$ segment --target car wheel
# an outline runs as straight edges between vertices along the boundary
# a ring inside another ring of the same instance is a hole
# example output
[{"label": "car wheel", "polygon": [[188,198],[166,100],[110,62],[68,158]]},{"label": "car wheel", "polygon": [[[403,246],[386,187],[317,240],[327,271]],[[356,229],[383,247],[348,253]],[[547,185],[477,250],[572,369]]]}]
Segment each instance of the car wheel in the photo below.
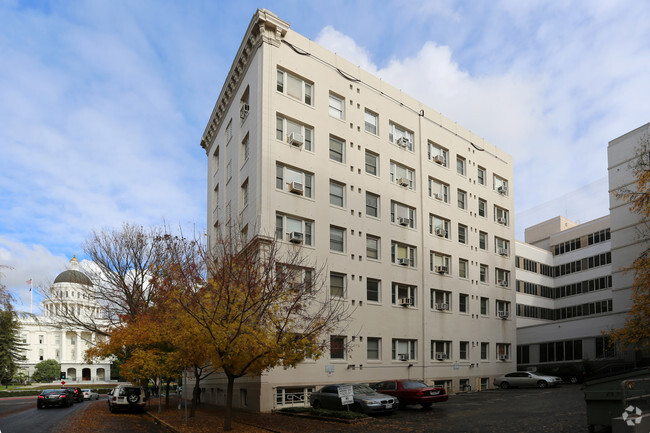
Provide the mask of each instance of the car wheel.
[{"label": "car wheel", "polygon": [[548,385],[546,381],[540,380],[537,384],[538,388],[543,389],[543,388],[547,388]]},{"label": "car wheel", "polygon": [[574,384],[578,383],[578,378],[575,376],[570,377],[570,380],[569,380],[571,384]]},{"label": "car wheel", "polygon": [[432,405],[432,403],[424,403],[420,405],[423,407],[421,408],[426,409],[430,409]]},{"label": "car wheel", "polygon": [[508,389],[509,387],[509,383],[507,382],[502,382],[500,385],[501,389]]},{"label": "car wheel", "polygon": [[315,400],[312,405],[313,408],[316,409],[320,409],[322,406],[321,402],[319,400]]},{"label": "car wheel", "polygon": [[112,413],[116,412],[115,411],[114,406],[110,405],[109,406],[109,411]]}]

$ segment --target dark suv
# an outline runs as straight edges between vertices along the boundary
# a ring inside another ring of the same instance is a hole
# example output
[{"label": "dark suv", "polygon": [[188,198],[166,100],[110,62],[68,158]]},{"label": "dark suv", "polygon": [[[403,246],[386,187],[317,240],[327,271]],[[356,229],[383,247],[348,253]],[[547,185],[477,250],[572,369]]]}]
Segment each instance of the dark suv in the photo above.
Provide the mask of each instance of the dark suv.
[{"label": "dark suv", "polygon": [[66,389],[72,391],[73,393],[73,398],[74,402],[83,402],[84,400],[84,395],[82,391],[79,387],[62,387],[62,389]]}]

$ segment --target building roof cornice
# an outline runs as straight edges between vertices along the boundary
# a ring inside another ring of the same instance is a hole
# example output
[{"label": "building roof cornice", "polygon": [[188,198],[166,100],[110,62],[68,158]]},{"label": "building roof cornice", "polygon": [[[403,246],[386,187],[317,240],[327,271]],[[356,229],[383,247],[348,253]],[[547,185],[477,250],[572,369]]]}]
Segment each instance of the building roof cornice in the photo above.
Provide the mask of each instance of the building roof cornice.
[{"label": "building roof cornice", "polygon": [[280,19],[273,13],[265,9],[258,9],[251,21],[221,91],[201,139],[201,145],[207,153],[211,144],[214,140],[217,132],[223,121],[229,107],[254,54],[263,42],[278,47],[290,26],[289,23]]}]

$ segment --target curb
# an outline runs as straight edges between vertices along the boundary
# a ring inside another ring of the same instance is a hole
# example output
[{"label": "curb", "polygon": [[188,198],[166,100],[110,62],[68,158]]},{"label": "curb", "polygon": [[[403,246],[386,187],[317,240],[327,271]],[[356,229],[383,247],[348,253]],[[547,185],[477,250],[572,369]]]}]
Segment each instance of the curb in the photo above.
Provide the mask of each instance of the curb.
[{"label": "curb", "polygon": [[307,414],[299,413],[295,413],[276,411],[273,413],[288,416],[292,416],[318,420],[325,421],[329,421],[341,423],[346,424],[355,424],[368,423],[374,421],[374,419],[370,417],[357,419],[345,419],[333,417],[327,417]]}]

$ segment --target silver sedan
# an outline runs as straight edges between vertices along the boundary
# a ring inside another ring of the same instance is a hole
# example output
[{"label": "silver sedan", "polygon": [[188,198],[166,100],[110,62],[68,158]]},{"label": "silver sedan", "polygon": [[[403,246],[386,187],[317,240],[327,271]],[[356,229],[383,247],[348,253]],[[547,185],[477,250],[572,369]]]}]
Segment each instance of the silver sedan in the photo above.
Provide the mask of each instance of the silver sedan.
[{"label": "silver sedan", "polygon": [[555,376],[549,376],[527,371],[520,371],[514,372],[499,377],[494,380],[494,385],[503,389],[506,389],[510,387],[533,387],[544,388],[556,386],[561,383],[562,379]]},{"label": "silver sedan", "polygon": [[342,410],[346,409],[348,405],[344,406],[338,392],[339,386],[351,386],[353,391],[353,402],[349,406],[350,409],[358,412],[370,413],[391,412],[398,408],[398,402],[396,398],[392,396],[376,392],[367,385],[353,384],[338,384],[334,385],[326,385],[318,391],[314,391],[310,396],[310,403],[315,409],[324,408],[322,409]]},{"label": "silver sedan", "polygon": [[83,397],[84,395],[84,400],[93,400],[93,399],[97,400],[99,399],[99,395],[95,390],[87,389],[82,389]]}]

